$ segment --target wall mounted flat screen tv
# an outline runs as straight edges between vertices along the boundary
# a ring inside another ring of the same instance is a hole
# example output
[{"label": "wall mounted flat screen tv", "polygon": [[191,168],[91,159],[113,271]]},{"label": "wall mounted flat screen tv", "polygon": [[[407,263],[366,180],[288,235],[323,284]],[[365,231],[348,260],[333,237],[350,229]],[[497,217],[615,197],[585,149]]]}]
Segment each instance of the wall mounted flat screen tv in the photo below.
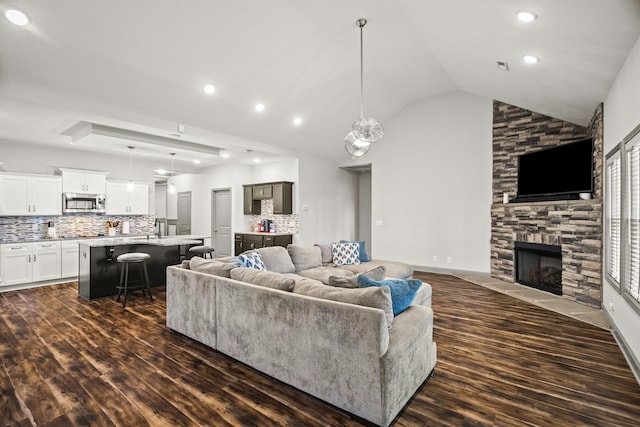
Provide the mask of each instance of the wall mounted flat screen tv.
[{"label": "wall mounted flat screen tv", "polygon": [[550,148],[525,154],[519,156],[518,161],[517,196],[513,201],[557,200],[568,199],[578,199],[580,193],[591,193],[593,189],[593,139],[585,139]]}]

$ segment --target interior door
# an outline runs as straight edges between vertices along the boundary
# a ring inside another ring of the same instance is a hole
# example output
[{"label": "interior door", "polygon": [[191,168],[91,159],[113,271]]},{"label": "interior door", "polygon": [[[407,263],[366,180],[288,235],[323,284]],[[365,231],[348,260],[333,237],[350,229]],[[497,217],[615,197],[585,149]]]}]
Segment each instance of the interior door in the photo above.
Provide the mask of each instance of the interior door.
[{"label": "interior door", "polygon": [[232,213],[231,192],[228,188],[223,190],[212,190],[212,243],[215,250],[215,257],[232,256],[231,237],[231,225]]},{"label": "interior door", "polygon": [[191,192],[180,192],[177,196],[177,229],[176,231],[177,235],[187,235],[191,234]]}]

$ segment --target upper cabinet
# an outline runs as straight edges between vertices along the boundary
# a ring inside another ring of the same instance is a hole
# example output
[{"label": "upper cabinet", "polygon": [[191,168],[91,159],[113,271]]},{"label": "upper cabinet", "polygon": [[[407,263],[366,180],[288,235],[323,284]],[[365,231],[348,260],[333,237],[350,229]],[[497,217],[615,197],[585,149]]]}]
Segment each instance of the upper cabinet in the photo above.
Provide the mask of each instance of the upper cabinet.
[{"label": "upper cabinet", "polygon": [[126,182],[107,181],[106,186],[106,214],[115,215],[147,215],[149,212],[149,185],[141,183],[135,183],[131,184]]},{"label": "upper cabinet", "polygon": [[61,177],[37,175],[13,174],[0,174],[0,216],[17,216],[62,215],[61,182]]},{"label": "upper cabinet", "polygon": [[62,176],[62,192],[67,193],[105,194],[106,188],[106,173],[104,172],[91,171],[68,169],[64,169],[60,169]]},{"label": "upper cabinet", "polygon": [[292,195],[292,190],[293,182],[283,181],[281,182],[265,183],[248,185],[244,185],[244,214],[251,215],[259,215],[261,212],[261,200],[268,199],[273,199],[273,214],[292,214],[293,210]]}]

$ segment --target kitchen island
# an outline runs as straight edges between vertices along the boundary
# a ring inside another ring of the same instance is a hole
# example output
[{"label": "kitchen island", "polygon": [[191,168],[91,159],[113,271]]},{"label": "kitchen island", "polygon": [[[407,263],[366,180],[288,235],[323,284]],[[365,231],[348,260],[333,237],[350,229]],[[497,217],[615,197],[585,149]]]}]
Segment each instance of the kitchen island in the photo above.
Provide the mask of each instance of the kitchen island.
[{"label": "kitchen island", "polygon": [[[179,264],[181,257],[186,256],[190,247],[203,244],[203,237],[190,235],[155,238],[138,237],[110,239],[108,238],[84,241],[79,242],[79,262],[78,295],[89,300],[118,294],[116,287],[120,278],[117,257],[123,253],[140,252],[149,254],[151,258],[146,262],[152,287],[165,286],[166,282],[166,266]],[[132,279],[137,279],[137,270],[133,275]]]}]

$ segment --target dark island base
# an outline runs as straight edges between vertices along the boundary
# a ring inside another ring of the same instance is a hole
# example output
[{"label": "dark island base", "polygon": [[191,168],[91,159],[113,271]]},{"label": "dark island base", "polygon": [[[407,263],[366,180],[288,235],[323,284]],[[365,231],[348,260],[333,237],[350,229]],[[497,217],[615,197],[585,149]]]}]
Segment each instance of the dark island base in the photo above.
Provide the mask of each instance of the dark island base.
[{"label": "dark island base", "polygon": [[[152,287],[160,287],[166,285],[166,267],[180,263],[181,254],[186,254],[192,245],[160,246],[140,244],[93,247],[86,245],[80,245],[80,258],[78,288],[78,292],[81,297],[89,300],[118,294],[116,287],[119,282],[120,276],[119,264],[116,258],[122,254],[132,252],[142,252],[150,255],[151,259],[146,262]],[[139,280],[139,275],[138,267],[130,268],[129,280]]]}]

